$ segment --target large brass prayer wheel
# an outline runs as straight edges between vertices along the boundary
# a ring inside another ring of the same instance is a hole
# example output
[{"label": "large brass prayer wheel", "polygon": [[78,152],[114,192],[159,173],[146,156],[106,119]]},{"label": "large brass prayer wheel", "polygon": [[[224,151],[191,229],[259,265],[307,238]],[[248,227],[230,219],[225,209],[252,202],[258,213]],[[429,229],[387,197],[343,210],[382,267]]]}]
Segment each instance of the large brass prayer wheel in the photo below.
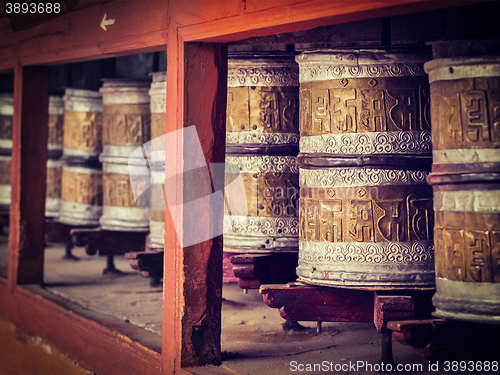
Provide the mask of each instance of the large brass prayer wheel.
[{"label": "large brass prayer wheel", "polygon": [[436,293],[433,298],[437,316],[446,318],[484,323],[500,323],[500,129],[498,124],[500,99],[500,69],[499,42],[485,40],[473,41],[454,41],[433,43],[434,60],[424,64],[431,84],[433,156],[432,172],[428,179],[434,190],[436,259]]},{"label": "large brass prayer wheel", "polygon": [[[135,201],[130,181],[129,164],[136,165],[141,165],[142,160],[136,160],[130,157],[133,151],[150,141],[150,126],[151,121],[149,89],[150,80],[122,79],[103,79],[104,83],[100,91],[103,96],[103,151],[99,159],[103,164],[103,214],[100,220],[101,228],[108,230],[144,232],[149,231],[149,212],[147,208],[138,207]],[[149,174],[145,174],[144,179],[149,178]],[[137,167],[132,169],[138,171]]]},{"label": "large brass prayer wheel", "polygon": [[100,93],[95,91],[67,88],[63,97],[65,104],[63,131],[63,155],[61,159],[63,163],[61,178],[61,197],[59,221],[68,225],[81,226],[98,226],[100,217],[102,213],[102,167],[98,159],[99,155],[102,150],[102,97]]},{"label": "large brass prayer wheel", "polygon": [[[165,148],[164,143],[154,141],[156,139],[165,134],[166,114],[166,72],[156,72],[152,74],[152,80],[151,87],[149,91],[150,99],[151,121],[151,138],[153,141],[151,145],[151,155],[150,164],[153,180],[160,181],[164,179],[165,171]],[[161,185],[155,185],[152,190],[154,207],[152,206],[150,224],[150,248],[159,250],[164,248],[164,238],[165,228],[164,219],[165,211],[158,209],[157,205],[163,195],[163,190]]]},{"label": "large brass prayer wheel", "polygon": [[13,97],[12,94],[0,94],[0,205],[10,205],[11,187],[11,168],[12,136]]},{"label": "large brass prayer wheel", "polygon": [[300,67],[300,153],[298,159],[300,179],[299,228],[300,238],[298,276],[303,282],[328,286],[379,289],[430,288],[434,287],[434,260],[432,198],[432,189],[425,183],[431,164],[431,140],[429,114],[429,88],[422,64],[431,58],[429,52],[397,50],[353,50],[320,50],[306,51],[296,57]]},{"label": "large brass prayer wheel", "polygon": [[60,208],[61,186],[62,166],[62,162],[59,160],[63,151],[63,134],[64,112],[64,102],[62,98],[57,96],[49,96],[49,112],[48,135],[48,149],[47,172],[47,185],[46,192],[45,217],[58,217]]},{"label": "large brass prayer wheel", "polygon": [[65,106],[63,132],[63,160],[70,162],[76,162],[87,161],[91,163],[97,162],[102,149],[102,113],[103,107],[101,94],[95,91],[67,88],[63,98],[65,102]]},{"label": "large brass prayer wheel", "polygon": [[[243,178],[246,192],[246,201],[238,202],[242,207],[230,207],[230,215],[225,215],[225,225],[232,224],[232,229],[224,234],[224,252],[298,252],[298,169],[296,163],[296,157],[298,150],[298,66],[294,59],[295,55],[286,53],[229,55],[228,68],[227,110],[226,125],[226,163],[237,167]],[[246,211],[248,215],[235,215],[233,214]]]}]

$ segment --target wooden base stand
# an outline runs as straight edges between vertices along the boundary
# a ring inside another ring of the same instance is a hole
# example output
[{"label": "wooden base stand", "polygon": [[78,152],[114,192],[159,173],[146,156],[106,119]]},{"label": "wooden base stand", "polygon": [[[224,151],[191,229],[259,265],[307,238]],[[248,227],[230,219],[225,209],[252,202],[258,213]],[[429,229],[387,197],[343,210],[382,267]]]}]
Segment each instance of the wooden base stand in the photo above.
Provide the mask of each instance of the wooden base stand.
[{"label": "wooden base stand", "polygon": [[298,264],[298,253],[268,253],[266,254],[241,254],[231,256],[230,260],[233,266],[234,277],[235,275],[241,289],[257,289],[263,284],[285,283],[295,281],[297,277],[295,270]]},{"label": "wooden base stand", "polygon": [[391,331],[387,326],[390,321],[413,319],[411,318],[422,319],[430,317],[433,309],[431,301],[434,290],[408,290],[376,291],[314,286],[298,282],[294,282],[283,285],[261,285],[259,293],[263,294],[264,302],[270,307],[279,309],[279,313],[284,319],[292,321],[317,321],[319,330],[322,322],[373,322],[378,332],[382,334],[382,345],[381,360],[385,363],[393,363]]},{"label": "wooden base stand", "polygon": [[64,259],[77,261],[81,259],[72,254],[72,250],[74,246],[72,239],[71,230],[76,229],[82,229],[86,230],[90,229],[94,229],[96,227],[84,227],[66,224],[60,222],[55,219],[49,218],[45,218],[45,244],[65,244],[65,254],[62,259]]},{"label": "wooden base stand", "polygon": [[145,250],[145,245],[147,232],[125,232],[104,230],[100,228],[95,228],[91,229],[71,229],[72,243],[77,246],[84,246],[85,250],[88,255],[94,255],[107,256],[107,265],[103,272],[104,274],[113,273],[122,273],[114,266],[114,255],[123,255],[131,250],[137,252],[141,252]]},{"label": "wooden base stand", "polygon": [[[415,354],[421,358],[433,362],[437,361],[441,362],[440,369],[442,369],[443,361],[457,361],[463,365],[468,365],[470,360],[474,367],[481,361],[486,362],[499,361],[498,348],[495,343],[500,335],[500,325],[486,324],[438,319],[429,319],[425,320],[393,321],[388,323],[387,327],[398,342],[412,346]],[[467,373],[482,373],[486,368],[480,369],[476,367],[471,368],[466,367]],[[457,373],[465,371],[457,369]]]},{"label": "wooden base stand", "polygon": [[0,234],[8,235],[7,230],[6,232],[4,226],[9,226],[9,222],[10,218],[9,216],[10,210],[10,206],[8,205],[0,205]]}]

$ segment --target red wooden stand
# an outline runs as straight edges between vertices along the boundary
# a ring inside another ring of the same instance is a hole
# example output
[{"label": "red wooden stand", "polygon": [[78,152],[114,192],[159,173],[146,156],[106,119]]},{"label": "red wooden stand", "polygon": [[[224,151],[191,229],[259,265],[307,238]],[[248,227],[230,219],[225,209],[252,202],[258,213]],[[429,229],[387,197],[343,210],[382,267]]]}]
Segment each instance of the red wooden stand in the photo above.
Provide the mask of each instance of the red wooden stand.
[{"label": "red wooden stand", "polygon": [[434,290],[408,290],[376,291],[314,286],[298,282],[294,282],[283,285],[261,285],[259,293],[263,294],[264,302],[270,307],[279,309],[280,315],[285,319],[291,321],[306,321],[327,322],[373,322],[378,332],[382,334],[382,351],[381,360],[385,363],[393,363],[391,333],[387,326],[390,321],[413,319],[424,319],[430,317],[433,309],[431,301]]},{"label": "red wooden stand", "polygon": [[[428,319],[426,320],[413,320],[393,321],[388,323],[387,327],[392,333],[396,340],[404,344],[412,346],[414,352],[418,357],[432,362],[439,361],[442,370],[443,361],[457,361],[470,366],[469,361],[473,361],[472,365],[477,366],[477,361],[490,362],[495,361],[500,362],[498,352],[497,339],[500,335],[500,325],[485,324],[437,319]],[[467,368],[468,373],[481,373],[486,369]],[[465,370],[457,370],[458,373]]]},{"label": "red wooden stand", "polygon": [[257,289],[263,284],[285,283],[295,281],[297,277],[295,270],[298,264],[298,253],[268,253],[266,254],[240,254],[231,256],[230,260],[232,264],[234,275],[237,279],[241,289]]},{"label": "red wooden stand", "polygon": [[85,250],[88,255],[94,255],[107,256],[107,266],[103,271],[104,274],[111,273],[122,273],[114,266],[114,255],[123,255],[131,250],[137,252],[141,252],[145,251],[147,232],[125,232],[104,230],[100,228],[92,229],[71,229],[72,243],[77,246],[84,246]]},{"label": "red wooden stand", "polygon": [[65,244],[65,254],[62,259],[66,259],[78,261],[80,259],[72,254],[72,250],[74,246],[72,239],[71,230],[76,229],[92,229],[96,227],[84,227],[65,224],[60,222],[56,219],[46,218],[45,221],[45,244]]}]

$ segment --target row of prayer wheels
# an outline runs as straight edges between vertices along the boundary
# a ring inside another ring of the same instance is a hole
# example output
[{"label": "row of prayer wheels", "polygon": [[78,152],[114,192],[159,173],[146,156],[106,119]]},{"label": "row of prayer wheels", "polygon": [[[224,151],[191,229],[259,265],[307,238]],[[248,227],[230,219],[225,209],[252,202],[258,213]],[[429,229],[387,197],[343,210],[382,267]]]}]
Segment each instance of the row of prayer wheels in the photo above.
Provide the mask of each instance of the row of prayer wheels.
[{"label": "row of prayer wheels", "polygon": [[226,163],[237,165],[245,181],[247,217],[231,216],[233,229],[224,235],[224,251],[246,253],[298,251],[299,262],[296,271],[300,281],[316,285],[368,289],[437,289],[434,301],[437,316],[481,322],[500,322],[499,228],[500,224],[500,167],[498,117],[498,86],[500,82],[500,57],[487,55],[486,48],[475,50],[472,57],[445,42],[434,45],[434,61],[429,50],[397,48],[381,50],[355,49],[306,51],[297,56],[241,56],[229,60],[226,155]]},{"label": "row of prayer wheels", "polygon": [[[116,79],[105,79],[100,92],[76,89],[66,89],[64,100],[63,143],[61,160],[58,165],[62,166],[60,182],[60,208],[57,216],[60,222],[75,226],[99,226],[104,230],[144,232],[151,231],[151,248],[163,248],[163,211],[159,212],[153,211],[152,218],[148,209],[136,204],[130,183],[129,164],[143,165],[143,160],[135,160],[130,158],[131,153],[151,140],[152,125],[164,130],[166,86],[165,73],[153,73],[153,84],[148,80]],[[55,168],[48,168],[48,191],[55,191],[57,183],[51,176],[56,175]],[[150,181],[147,173],[142,176],[145,185]],[[48,194],[47,207],[50,205]]]}]

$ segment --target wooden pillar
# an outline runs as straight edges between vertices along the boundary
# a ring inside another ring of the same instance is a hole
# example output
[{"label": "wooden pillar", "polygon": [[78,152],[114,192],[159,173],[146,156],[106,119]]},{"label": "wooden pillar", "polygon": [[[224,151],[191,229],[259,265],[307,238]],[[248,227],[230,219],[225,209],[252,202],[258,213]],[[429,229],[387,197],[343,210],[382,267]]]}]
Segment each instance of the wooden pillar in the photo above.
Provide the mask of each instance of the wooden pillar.
[{"label": "wooden pillar", "polygon": [[[174,372],[181,373],[180,367],[197,366],[207,364],[221,364],[220,342],[221,318],[222,260],[222,235],[194,245],[182,248],[178,239],[168,206],[165,217],[165,232],[163,332],[163,370],[165,374]],[[225,125],[227,70],[227,50],[224,45],[201,43],[185,43],[177,29],[171,27],[168,34],[167,51],[167,110],[166,133],[195,125],[207,165],[211,163],[223,163],[225,155]],[[195,216],[190,212],[184,211],[182,216],[183,226],[192,228],[194,223],[201,229],[211,228],[216,220],[209,206],[201,215]],[[194,185],[182,178],[182,169],[185,161],[178,158],[176,166],[180,180],[184,187],[181,193],[183,197],[198,195],[200,190],[206,190],[207,186]],[[183,144],[184,154],[189,145]],[[182,235],[189,236],[189,232],[185,231]]]},{"label": "wooden pillar", "polygon": [[16,284],[41,283],[43,279],[44,233],[44,218],[46,187],[47,131],[48,120],[49,84],[48,67],[25,67],[18,63],[15,68],[14,85],[14,114],[13,118],[11,184],[12,188],[11,192],[8,279],[12,291]]}]

